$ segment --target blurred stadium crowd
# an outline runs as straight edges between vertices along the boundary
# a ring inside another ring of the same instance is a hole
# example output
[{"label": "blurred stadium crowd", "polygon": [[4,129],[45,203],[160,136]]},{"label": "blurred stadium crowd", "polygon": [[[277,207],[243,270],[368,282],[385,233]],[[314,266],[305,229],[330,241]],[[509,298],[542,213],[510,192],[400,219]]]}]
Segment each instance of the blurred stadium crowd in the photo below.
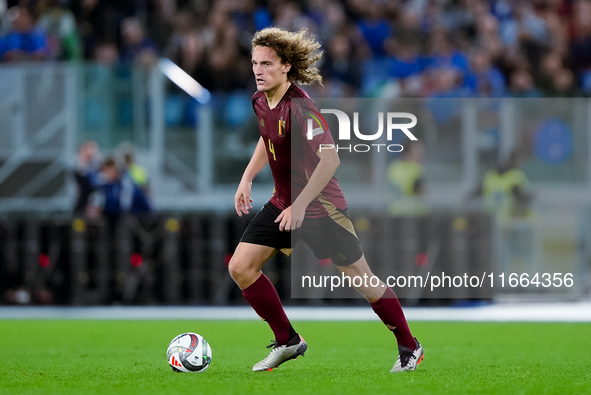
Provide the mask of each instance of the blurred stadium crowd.
[{"label": "blurred stadium crowd", "polygon": [[272,25],[288,29],[306,28],[321,39],[326,54],[319,66],[325,78],[324,86],[316,86],[311,94],[321,97],[355,96],[388,97],[571,97],[591,95],[591,0],[397,0],[379,1],[357,0],[310,0],[306,1],[248,0],[0,0],[0,57],[2,62],[60,60],[92,60],[111,65],[138,64],[149,68],[160,55],[170,58],[213,92],[254,91],[254,82],[250,76],[250,41],[254,31]]}]

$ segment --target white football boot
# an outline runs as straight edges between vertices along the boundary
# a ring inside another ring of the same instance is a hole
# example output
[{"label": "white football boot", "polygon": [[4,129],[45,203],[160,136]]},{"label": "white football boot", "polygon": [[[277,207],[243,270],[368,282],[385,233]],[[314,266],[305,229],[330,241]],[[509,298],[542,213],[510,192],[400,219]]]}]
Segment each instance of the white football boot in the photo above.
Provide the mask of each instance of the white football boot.
[{"label": "white football boot", "polygon": [[424,355],[423,349],[421,345],[415,337],[416,345],[414,350],[402,345],[398,346],[399,351],[399,355],[393,367],[389,372],[398,372],[415,370],[418,364],[420,364],[423,359]]},{"label": "white football boot", "polygon": [[253,366],[253,371],[270,371],[288,360],[295,359],[300,355],[303,357],[307,349],[307,345],[303,338],[298,334],[285,345],[279,346],[276,341],[266,347],[272,349],[267,357]]}]

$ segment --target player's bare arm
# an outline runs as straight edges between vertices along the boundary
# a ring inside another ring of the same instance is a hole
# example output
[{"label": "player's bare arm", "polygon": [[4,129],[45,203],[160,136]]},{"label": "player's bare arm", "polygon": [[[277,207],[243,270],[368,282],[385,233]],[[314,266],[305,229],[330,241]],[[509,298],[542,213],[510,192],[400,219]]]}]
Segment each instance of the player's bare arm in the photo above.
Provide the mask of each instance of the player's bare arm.
[{"label": "player's bare arm", "polygon": [[235,208],[238,215],[247,214],[252,207],[251,204],[254,201],[250,198],[251,192],[252,180],[256,177],[268,162],[266,151],[263,139],[260,137],[252,157],[248,165],[243,174],[235,195]]},{"label": "player's bare arm", "polygon": [[278,217],[275,222],[280,222],[279,226],[281,231],[287,230],[287,231],[299,228],[302,224],[307,206],[313,201],[329,182],[334,175],[340,163],[337,151],[333,149],[318,151],[317,154],[320,158],[319,162],[308,182],[300,194],[295,200],[293,204],[282,212]]}]

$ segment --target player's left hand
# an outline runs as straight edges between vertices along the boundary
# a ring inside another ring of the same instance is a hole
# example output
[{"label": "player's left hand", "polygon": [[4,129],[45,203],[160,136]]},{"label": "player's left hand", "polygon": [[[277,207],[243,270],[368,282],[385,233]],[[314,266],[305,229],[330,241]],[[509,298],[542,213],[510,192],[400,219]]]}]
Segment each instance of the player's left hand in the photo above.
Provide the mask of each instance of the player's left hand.
[{"label": "player's left hand", "polygon": [[275,221],[275,223],[279,223],[279,231],[287,231],[294,230],[301,227],[305,214],[305,208],[301,209],[296,206],[290,206],[282,211]]}]

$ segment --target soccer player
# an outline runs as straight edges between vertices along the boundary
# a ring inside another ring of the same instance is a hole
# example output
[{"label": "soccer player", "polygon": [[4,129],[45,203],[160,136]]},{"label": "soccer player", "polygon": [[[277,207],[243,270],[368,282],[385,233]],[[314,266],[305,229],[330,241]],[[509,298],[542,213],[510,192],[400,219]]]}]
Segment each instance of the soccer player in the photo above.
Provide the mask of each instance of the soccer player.
[{"label": "soccer player", "polygon": [[[295,33],[276,28],[266,28],[256,33],[252,41],[252,65],[258,91],[252,98],[253,108],[259,121],[260,139],[240,182],[235,197],[235,209],[240,217],[252,208],[251,190],[252,180],[269,163],[275,183],[274,195],[249,224],[229,264],[229,272],[256,313],[269,324],[275,336],[269,356],[253,366],[253,371],[270,370],[285,362],[305,353],[307,345],[303,338],[296,332],[285,313],[275,288],[261,270],[265,263],[279,251],[289,255],[293,244],[299,239],[307,243],[319,259],[330,258],[339,270],[349,277],[373,275],[366,261],[348,213],[346,201],[334,174],[340,162],[335,149],[319,149],[320,144],[335,144],[328,130],[313,131],[314,137],[309,141],[305,135],[305,120],[299,110],[296,115],[299,119],[297,126],[291,123],[291,99],[304,99],[313,105],[308,95],[293,83],[308,84],[322,81],[317,69],[311,67],[321,56],[319,43],[305,31]],[[397,339],[399,354],[391,372],[414,370],[423,358],[423,348],[411,333],[396,294],[381,281],[378,287],[361,287],[357,288],[371,304],[372,308]]]}]

